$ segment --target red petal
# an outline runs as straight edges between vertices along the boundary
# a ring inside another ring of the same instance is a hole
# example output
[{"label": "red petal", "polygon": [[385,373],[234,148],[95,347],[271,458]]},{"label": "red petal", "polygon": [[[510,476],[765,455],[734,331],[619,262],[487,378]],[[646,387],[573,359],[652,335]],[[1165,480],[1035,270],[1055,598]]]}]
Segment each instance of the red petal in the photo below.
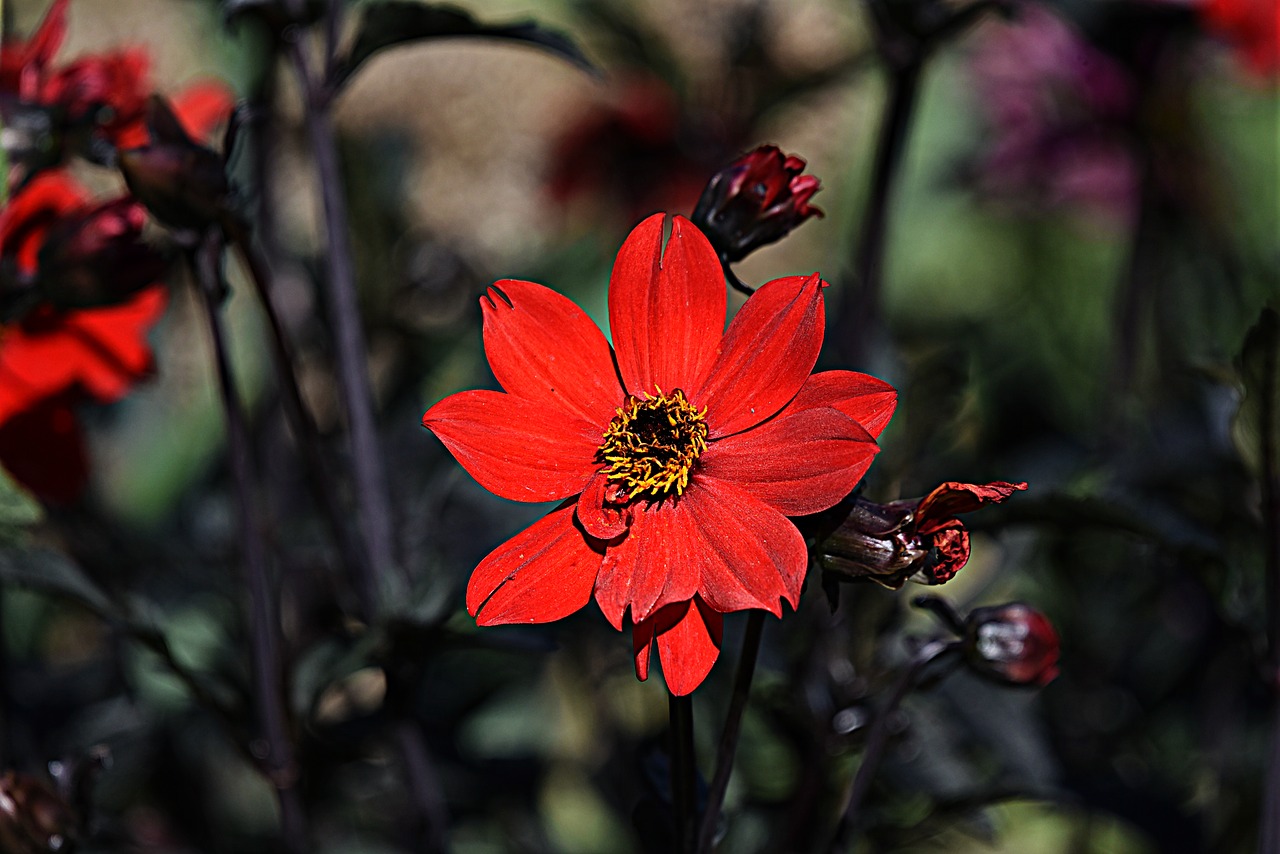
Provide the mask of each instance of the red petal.
[{"label": "red petal", "polygon": [[602,471],[593,476],[578,500],[576,514],[585,531],[593,537],[603,540],[611,540],[626,533],[632,516],[630,508],[619,508],[615,503],[605,501],[611,483]]},{"label": "red petal", "polygon": [[16,414],[0,425],[0,462],[19,483],[45,502],[66,505],[74,503],[83,492],[88,476],[88,461],[80,428],[72,411],[63,399],[48,399],[29,410]]},{"label": "red petal", "polygon": [[828,371],[810,375],[790,406],[794,408],[807,408],[828,406],[838,410],[859,423],[874,437],[878,438],[890,420],[896,407],[897,391],[888,383],[865,374],[849,371]]},{"label": "red petal", "polygon": [[816,361],[822,343],[825,320],[821,291],[825,285],[816,274],[808,277],[792,277],[775,280],[764,285],[746,301],[726,331],[718,357],[705,382],[696,394],[690,395],[691,402],[700,408],[706,406],[710,438],[716,438],[739,432],[762,422],[775,414],[798,393]]},{"label": "red petal", "polygon": [[648,674],[651,643],[656,642],[668,691],[677,696],[688,695],[701,684],[718,658],[723,635],[723,615],[709,608],[701,600],[696,600],[675,604],[662,609],[648,621],[633,629],[633,646],[638,679],[645,680]]},{"label": "red petal", "polygon": [[686,553],[699,564],[699,594],[713,610],[724,612],[749,609],[762,609],[781,615],[781,598],[796,606],[807,567],[808,557],[803,537],[787,518],[737,485],[699,473],[681,499],[691,522]]},{"label": "red petal", "polygon": [[42,71],[54,58],[65,38],[67,28],[66,21],[66,11],[70,0],[54,0],[41,23],[27,43],[24,58],[27,67],[22,70],[19,97],[25,101],[34,101],[37,96]]},{"label": "red petal", "polygon": [[595,424],[603,430],[625,398],[615,370],[609,346],[600,330],[572,301],[546,287],[529,282],[506,280],[497,282],[481,301],[484,323],[484,344],[490,367],[501,385],[510,393]]},{"label": "red petal", "polygon": [[697,556],[687,552],[688,538],[684,533],[688,526],[687,513],[682,502],[676,504],[666,501],[652,506],[633,505],[631,526],[625,539],[607,549],[596,584],[596,600],[607,618],[618,629],[629,605],[633,622],[644,622],[660,605],[673,600],[663,596],[672,577],[678,576],[675,586],[688,591],[683,598],[690,597],[697,588],[698,569]]},{"label": "red petal", "polygon": [[0,422],[37,401],[77,387],[105,402],[115,401],[152,370],[153,361],[144,334],[163,309],[167,297],[163,289],[155,288],[141,292],[127,303],[112,307],[36,317],[6,329],[0,340]]},{"label": "red petal", "polygon": [[943,527],[958,514],[970,512],[987,504],[1000,503],[1006,500],[1016,491],[1027,490],[1027,483],[994,482],[982,485],[954,482],[946,482],[936,488],[920,502],[916,511],[917,529],[921,534],[929,534]]},{"label": "red petal", "polygon": [[936,531],[933,536],[933,545],[938,551],[938,560],[927,572],[930,581],[935,584],[941,584],[951,579],[966,564],[970,554],[970,537],[968,532],[959,521],[953,521],[953,526]]},{"label": "red petal", "polygon": [[235,99],[226,85],[219,81],[203,80],[192,84],[173,96],[171,103],[174,113],[191,139],[196,142],[207,141],[210,134],[217,126],[227,120],[235,104]]},{"label": "red petal", "polygon": [[653,393],[657,387],[668,393],[677,388],[687,390],[700,381],[716,357],[716,347],[724,330],[727,299],[723,273],[716,254],[700,231],[682,216],[673,217],[671,236],[662,252],[663,214],[655,214],[636,227],[625,241],[614,264],[609,291],[610,326],[620,372],[626,389],[636,395]]},{"label": "red petal", "polygon": [[39,253],[50,229],[57,225],[63,216],[87,207],[90,201],[89,193],[63,171],[45,171],[35,177],[0,209],[0,255],[7,259],[16,259],[19,270],[24,273],[35,273]]},{"label": "red petal", "polygon": [[794,516],[819,512],[836,504],[851,491],[866,472],[879,449],[874,439],[859,423],[833,408],[798,408],[794,401],[774,419],[758,427],[710,443],[701,460],[705,475],[737,484],[782,513]]},{"label": "red petal", "polygon": [[454,393],[432,407],[423,417],[423,425],[436,434],[463,467],[487,490],[506,499],[530,502],[558,500],[580,493],[599,466],[594,459],[600,439],[599,427],[550,411],[539,405],[508,394],[484,389]]},{"label": "red petal", "polygon": [[557,509],[490,553],[473,572],[467,588],[467,608],[481,626],[514,623],[543,623],[561,619],[585,606],[589,601],[602,556],[574,523],[574,506],[568,505]]}]

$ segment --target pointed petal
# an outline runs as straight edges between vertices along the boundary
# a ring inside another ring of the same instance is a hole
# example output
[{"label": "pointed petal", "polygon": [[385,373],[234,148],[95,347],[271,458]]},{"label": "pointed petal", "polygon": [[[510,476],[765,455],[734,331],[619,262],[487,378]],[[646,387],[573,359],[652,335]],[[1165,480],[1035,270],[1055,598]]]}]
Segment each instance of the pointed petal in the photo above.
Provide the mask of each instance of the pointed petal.
[{"label": "pointed petal", "polygon": [[574,523],[574,506],[567,505],[555,510],[490,553],[473,572],[467,588],[467,608],[481,626],[515,623],[543,623],[561,619],[588,604],[603,552],[586,537]]},{"label": "pointed petal", "polygon": [[434,405],[423,417],[423,425],[434,432],[477,483],[497,495],[511,500],[531,502],[558,500],[580,493],[599,466],[593,459],[601,436],[597,427],[514,396],[495,391],[475,390],[456,393]]},{"label": "pointed petal", "polygon": [[714,611],[727,612],[749,609],[763,609],[780,616],[782,598],[796,606],[807,567],[808,557],[803,537],[787,518],[737,485],[699,473],[683,497],[689,518],[694,521],[697,541],[687,546],[690,558],[698,560],[700,577],[699,594]]},{"label": "pointed petal", "polygon": [[672,219],[672,232],[664,251],[662,247],[663,214],[655,214],[636,227],[620,249],[611,275],[609,296],[610,326],[621,376],[626,389],[633,394],[689,388],[703,378],[713,361],[724,327],[727,297],[722,269],[714,251],[699,229],[680,215]]},{"label": "pointed petal", "polygon": [[874,439],[859,423],[833,408],[798,408],[799,396],[776,417],[760,426],[710,443],[701,460],[704,474],[720,480],[735,483],[783,514],[795,516],[819,512],[833,506],[852,491],[869,467],[879,449]]},{"label": "pointed petal", "polygon": [[180,121],[185,131],[194,142],[208,142],[212,131],[229,117],[235,105],[235,99],[225,84],[215,80],[202,80],[191,84],[175,95],[171,100],[173,111]]},{"label": "pointed petal", "polygon": [[874,437],[878,438],[890,420],[896,407],[897,391],[890,384],[869,375],[850,371],[829,371],[810,375],[790,406],[806,408],[824,406],[835,408],[859,423]]},{"label": "pointed petal", "polygon": [[633,626],[632,632],[634,664],[638,681],[647,681],[651,661],[653,644],[655,637],[655,628],[654,621],[650,620],[647,624]]},{"label": "pointed petal", "polygon": [[589,535],[601,540],[611,540],[626,533],[632,517],[631,509],[606,500],[610,484],[604,472],[597,472],[588,483],[576,505],[576,514],[580,523]]},{"label": "pointed petal", "polygon": [[825,284],[816,274],[808,277],[789,277],[768,282],[747,300],[727,329],[716,361],[700,390],[689,398],[699,408],[706,407],[710,439],[743,431],[778,413],[801,389],[815,364],[823,337],[825,317],[821,292]]},{"label": "pointed petal", "polygon": [[[635,636],[642,637],[651,632],[658,650],[664,677],[669,691],[676,696],[688,695],[703,682],[718,658],[723,634],[723,615],[711,609],[696,598],[691,602],[670,605],[656,613],[648,622],[636,628]],[[642,679],[647,676],[649,652],[647,644],[641,673],[641,655],[636,656],[637,675]]]},{"label": "pointed petal", "polygon": [[600,433],[625,400],[608,345],[599,328],[571,300],[539,284],[505,279],[496,283],[481,300],[486,355],[495,376],[507,392],[601,426]]}]

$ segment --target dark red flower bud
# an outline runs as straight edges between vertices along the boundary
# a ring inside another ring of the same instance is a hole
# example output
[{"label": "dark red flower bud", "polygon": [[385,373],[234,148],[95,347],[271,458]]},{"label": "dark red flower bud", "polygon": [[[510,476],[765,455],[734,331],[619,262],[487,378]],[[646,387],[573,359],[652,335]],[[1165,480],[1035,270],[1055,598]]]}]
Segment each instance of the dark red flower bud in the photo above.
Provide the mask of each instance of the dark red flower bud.
[{"label": "dark red flower bud", "polygon": [[983,674],[1014,685],[1046,685],[1057,676],[1060,644],[1058,635],[1052,624],[1043,613],[1023,603],[1011,603],[1000,606],[975,609],[967,620],[964,644],[969,664]]},{"label": "dark red flower bud", "polygon": [[705,189],[691,218],[707,236],[724,262],[736,262],[758,248],[778,241],[812,216],[823,216],[823,212],[808,203],[821,186],[816,176],[802,174],[806,162],[798,157],[784,155],[775,145],[761,147],[739,159],[715,175]]},{"label": "dark red flower bud", "polygon": [[1026,483],[995,482],[983,485],[948,482],[939,486],[923,499],[903,500],[881,505],[857,497],[848,508],[848,514],[838,527],[817,546],[819,561],[826,570],[852,578],[868,578],[892,589],[899,589],[908,580],[931,585],[941,584],[951,579],[967,562],[970,552],[969,533],[955,514],[970,512],[986,504],[1004,502],[1015,492],[1027,489]]},{"label": "dark red flower bud", "polygon": [[0,778],[0,850],[14,854],[42,854],[70,850],[77,825],[75,812],[50,786],[37,778],[9,771]]},{"label": "dark red flower bud", "polygon": [[169,265],[167,259],[141,237],[146,218],[145,209],[132,198],[122,197],[96,206],[76,215],[68,217],[51,230],[39,255],[40,289],[43,297],[58,308],[85,308],[119,303],[143,288],[156,283]]},{"label": "dark red flower bud", "polygon": [[165,101],[154,95],[148,105],[148,124],[152,141],[148,146],[120,151],[119,165],[130,190],[147,208],[157,220],[171,228],[201,230],[220,221],[226,209],[229,187],[221,155],[193,141]]}]

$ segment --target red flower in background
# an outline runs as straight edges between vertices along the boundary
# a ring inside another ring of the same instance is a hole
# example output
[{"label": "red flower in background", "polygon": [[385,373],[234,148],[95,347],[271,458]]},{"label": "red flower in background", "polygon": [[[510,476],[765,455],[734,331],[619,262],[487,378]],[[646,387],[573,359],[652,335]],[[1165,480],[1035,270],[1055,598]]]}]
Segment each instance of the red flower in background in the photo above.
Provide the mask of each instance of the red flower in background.
[{"label": "red flower in background", "polygon": [[[121,276],[136,275],[137,270],[120,269],[117,249],[123,244],[133,248],[141,222],[122,200],[96,206],[86,193],[61,172],[41,173],[11,199],[0,214],[0,265],[35,295],[21,318],[0,327],[0,461],[19,481],[45,500],[68,502],[78,495],[86,477],[83,448],[69,405],[85,397],[104,402],[117,400],[152,370],[152,358],[144,336],[163,310],[167,298],[161,287],[146,287],[115,305],[79,310],[64,310],[41,298],[42,264],[55,234],[82,250],[99,247],[98,265],[115,264]],[[81,256],[80,263],[93,268],[94,256]],[[78,224],[68,235],[67,223]],[[102,265],[101,271],[109,275],[113,270]]]},{"label": "red flower in background", "polygon": [[1258,76],[1269,78],[1273,81],[1280,70],[1280,5],[1274,0],[1208,0],[1199,7],[1201,17],[1209,29],[1217,33],[1234,46],[1246,66]]},{"label": "red flower in background", "polygon": [[[91,126],[93,134],[118,149],[145,145],[149,139],[145,126],[146,104],[153,90],[149,77],[149,57],[144,50],[130,49],[81,57],[64,66],[55,66],[52,61],[65,37],[68,0],[55,0],[39,27],[28,41],[6,40],[0,65],[0,92],[15,95],[23,103],[60,109],[62,120],[72,127]],[[175,109],[191,136],[202,139],[228,113],[232,100],[224,85],[207,81],[195,83],[174,97]]]},{"label": "red flower in background", "polygon": [[875,440],[892,415],[897,395],[889,384],[861,374],[837,370],[810,376],[824,336],[823,282],[817,276],[780,278],[759,288],[725,330],[726,292],[719,260],[704,236],[686,218],[675,217],[664,249],[662,214],[637,226],[619,251],[610,282],[609,302],[613,349],[583,311],[553,291],[531,282],[500,281],[482,301],[485,348],[492,371],[507,392],[467,391],[450,396],[426,412],[423,421],[481,485],[505,499],[566,502],[491,554],[475,569],[467,590],[467,607],[481,625],[546,622],[564,618],[594,599],[615,629],[631,614],[637,675],[645,679],[655,643],[672,693],[686,695],[700,684],[718,657],[724,612],[759,608],[780,616],[782,599],[795,608],[808,562],[805,541],[787,516],[815,513],[833,506],[857,484],[878,450]]}]

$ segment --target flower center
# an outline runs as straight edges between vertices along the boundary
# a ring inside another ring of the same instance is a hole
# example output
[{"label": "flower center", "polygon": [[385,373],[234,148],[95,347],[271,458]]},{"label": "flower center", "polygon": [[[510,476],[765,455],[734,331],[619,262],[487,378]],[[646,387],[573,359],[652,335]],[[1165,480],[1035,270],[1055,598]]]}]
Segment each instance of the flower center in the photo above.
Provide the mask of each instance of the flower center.
[{"label": "flower center", "polygon": [[694,463],[706,449],[707,428],[704,411],[698,411],[678,388],[668,395],[658,389],[656,397],[638,398],[630,395],[627,403],[619,409],[606,430],[598,454],[605,467],[604,472],[610,481],[617,484],[628,500],[643,494],[659,499],[674,492],[679,496],[688,485],[690,472]]}]

